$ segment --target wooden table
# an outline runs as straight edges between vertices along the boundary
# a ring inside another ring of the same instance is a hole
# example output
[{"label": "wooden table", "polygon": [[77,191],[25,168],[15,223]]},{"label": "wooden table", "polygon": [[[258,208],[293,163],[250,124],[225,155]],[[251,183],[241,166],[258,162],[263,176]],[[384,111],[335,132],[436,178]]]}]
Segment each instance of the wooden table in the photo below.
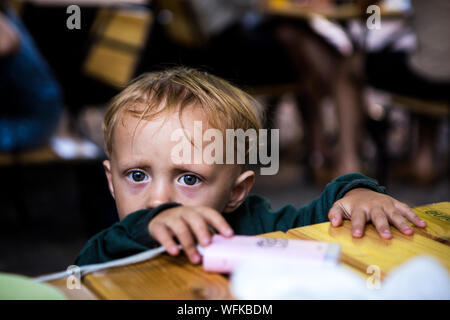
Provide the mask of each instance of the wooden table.
[{"label": "wooden table", "polygon": [[[393,228],[393,238],[389,240],[382,240],[372,225],[368,225],[363,238],[359,239],[351,238],[351,221],[345,221],[342,227],[332,228],[329,222],[289,230],[287,233],[277,232],[261,235],[278,238],[305,239],[332,242],[338,242],[341,246],[341,263],[363,277],[369,276],[366,272],[369,265],[379,265],[382,280],[395,267],[415,256],[425,254],[430,255],[439,260],[450,271],[450,202],[442,202],[435,204],[414,208],[415,212],[429,224],[425,229],[415,228],[415,233],[410,236],[404,235]],[[65,285],[65,280],[54,281],[49,283],[61,289],[70,299],[232,299],[229,289],[229,281],[227,277],[219,274],[206,273],[200,265],[191,265],[184,256],[173,257],[166,254],[152,260],[137,264],[124,267],[110,269],[90,274],[83,278],[81,290],[68,290]]]},{"label": "wooden table", "polygon": [[[340,20],[359,19],[369,16],[361,6],[355,3],[346,3],[338,5],[327,1],[306,1],[303,3],[290,0],[264,0],[260,10],[265,13],[276,16],[297,18],[306,19],[316,15],[324,17],[331,20]],[[398,10],[394,10],[387,7],[381,3],[377,4],[380,9],[380,15],[384,18],[395,18],[404,17],[410,14],[410,11]]]}]

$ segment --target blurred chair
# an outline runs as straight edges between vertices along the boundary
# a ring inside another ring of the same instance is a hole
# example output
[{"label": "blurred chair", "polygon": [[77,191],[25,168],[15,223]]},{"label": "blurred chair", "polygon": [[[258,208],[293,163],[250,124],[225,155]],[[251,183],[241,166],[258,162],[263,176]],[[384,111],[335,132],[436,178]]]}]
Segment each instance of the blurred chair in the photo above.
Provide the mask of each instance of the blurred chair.
[{"label": "blurred chair", "polygon": [[156,0],[154,2],[155,6],[159,12],[159,16],[165,26],[166,31],[173,42],[186,47],[204,47],[208,41],[208,36],[199,23],[197,23],[197,18],[190,1],[182,0]]},{"label": "blurred chair", "polygon": [[142,7],[109,7],[100,9],[94,22],[91,29],[91,43],[89,51],[83,65],[83,73],[113,87],[118,88],[122,88],[133,78],[137,64],[150,32],[153,21],[154,21],[152,11]]},{"label": "blurred chair", "polygon": [[[416,157],[410,160],[415,163],[415,167],[411,170],[408,166],[402,166],[402,170],[398,170],[397,175],[399,178],[409,180],[414,179],[413,182],[423,185],[429,185],[441,177],[442,172],[449,179],[449,167],[448,163],[439,161],[435,158],[436,150],[436,146],[439,139],[439,128],[445,119],[450,119],[450,100],[427,100],[414,97],[392,94],[392,101],[393,105],[408,110],[410,117],[414,122],[417,135],[416,145],[410,143],[410,147]],[[410,136],[414,136],[414,133],[411,129]],[[424,162],[424,159],[429,159],[428,162]],[[423,163],[431,163],[428,166]]]},{"label": "blurred chair", "polygon": [[431,117],[444,118],[450,115],[450,101],[433,101],[416,98],[403,95],[396,94],[392,94],[392,101],[394,105],[405,109],[412,113]]}]

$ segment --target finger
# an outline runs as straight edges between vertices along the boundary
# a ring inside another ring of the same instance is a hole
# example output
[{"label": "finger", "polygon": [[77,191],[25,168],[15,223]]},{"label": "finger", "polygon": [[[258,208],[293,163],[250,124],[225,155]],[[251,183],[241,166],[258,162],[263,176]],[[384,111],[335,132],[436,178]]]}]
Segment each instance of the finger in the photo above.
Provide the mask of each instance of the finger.
[{"label": "finger", "polygon": [[345,213],[343,209],[337,204],[334,204],[330,210],[328,216],[330,221],[333,226],[333,227],[337,227],[341,225],[343,220],[343,217]]},{"label": "finger", "polygon": [[405,217],[415,225],[415,226],[423,228],[427,226],[427,224],[424,220],[420,219],[414,211],[407,205],[398,201],[394,203],[395,207],[402,212],[404,217]]},{"label": "finger", "polygon": [[351,219],[352,223],[352,235],[357,238],[359,238],[363,236],[366,222],[366,216],[364,211],[360,209],[355,209],[352,213]]},{"label": "finger", "polygon": [[200,212],[210,225],[211,225],[221,234],[226,237],[229,237],[233,235],[233,230],[229,225],[228,223],[220,213],[213,209],[209,208],[202,208],[201,207]]},{"label": "finger", "polygon": [[165,225],[161,224],[156,224],[152,229],[150,233],[154,239],[160,243],[166,250],[169,254],[173,255],[177,255],[179,253],[179,249],[177,244],[176,243],[173,238],[174,236],[172,233]]},{"label": "finger", "polygon": [[185,253],[189,259],[192,263],[196,263],[200,262],[200,256],[197,251],[195,243],[191,232],[187,224],[182,219],[178,219],[171,222],[170,228],[175,235],[182,246]]},{"label": "finger", "polygon": [[403,216],[403,213],[398,210],[396,210],[388,214],[389,221],[401,232],[408,235],[413,234],[414,232],[413,228],[408,224]]},{"label": "finger", "polygon": [[389,239],[392,238],[392,234],[390,230],[388,219],[385,212],[380,208],[375,208],[370,211],[370,215],[372,222],[377,230],[377,231],[381,237],[385,239]]},{"label": "finger", "polygon": [[189,225],[197,240],[202,246],[206,246],[210,243],[211,235],[210,230],[209,232],[208,226],[203,216],[199,215],[196,212],[192,214],[188,214],[185,216],[183,216],[183,218],[188,225]]}]

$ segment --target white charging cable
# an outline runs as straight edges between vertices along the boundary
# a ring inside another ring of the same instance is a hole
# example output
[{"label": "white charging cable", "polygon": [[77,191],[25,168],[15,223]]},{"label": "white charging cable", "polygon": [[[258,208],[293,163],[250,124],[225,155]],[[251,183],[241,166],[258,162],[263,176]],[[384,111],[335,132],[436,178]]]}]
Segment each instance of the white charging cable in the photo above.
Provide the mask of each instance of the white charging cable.
[{"label": "white charging cable", "polygon": [[[43,276],[38,277],[33,280],[40,282],[45,282],[65,278],[72,275],[77,274],[82,277],[90,273],[110,268],[128,265],[137,263],[151,259],[167,251],[161,245],[160,247],[142,252],[131,256],[107,262],[82,266],[78,268],[70,269],[65,271]],[[203,255],[203,249],[198,244],[197,249],[200,254]],[[177,246],[180,250],[182,249],[181,245]]]}]

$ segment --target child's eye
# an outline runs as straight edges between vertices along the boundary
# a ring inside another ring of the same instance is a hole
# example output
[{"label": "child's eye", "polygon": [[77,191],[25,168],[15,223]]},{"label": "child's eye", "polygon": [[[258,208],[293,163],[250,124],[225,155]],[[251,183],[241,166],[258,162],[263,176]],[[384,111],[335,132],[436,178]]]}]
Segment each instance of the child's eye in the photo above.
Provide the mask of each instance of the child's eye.
[{"label": "child's eye", "polygon": [[144,181],[148,178],[146,174],[144,172],[135,170],[128,173],[128,178],[132,180],[134,182],[140,182]]},{"label": "child's eye", "polygon": [[178,181],[185,185],[191,186],[196,184],[200,182],[200,180],[197,176],[188,174],[189,175],[183,175]]}]

